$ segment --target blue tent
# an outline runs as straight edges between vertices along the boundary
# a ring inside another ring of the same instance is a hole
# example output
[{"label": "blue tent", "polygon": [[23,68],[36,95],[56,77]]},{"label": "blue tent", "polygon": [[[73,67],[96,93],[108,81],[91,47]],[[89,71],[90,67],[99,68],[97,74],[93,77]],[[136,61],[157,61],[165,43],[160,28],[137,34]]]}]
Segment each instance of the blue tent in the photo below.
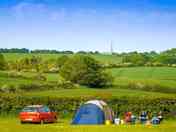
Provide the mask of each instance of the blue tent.
[{"label": "blue tent", "polygon": [[[90,101],[82,105],[75,115],[74,120],[73,118],[72,124],[84,124],[88,125],[97,124],[104,124],[106,119],[106,118],[111,116],[110,113],[111,112],[105,111],[108,109],[104,109],[105,103],[101,101],[102,102],[98,101]],[[107,116],[108,113],[110,116]]]}]

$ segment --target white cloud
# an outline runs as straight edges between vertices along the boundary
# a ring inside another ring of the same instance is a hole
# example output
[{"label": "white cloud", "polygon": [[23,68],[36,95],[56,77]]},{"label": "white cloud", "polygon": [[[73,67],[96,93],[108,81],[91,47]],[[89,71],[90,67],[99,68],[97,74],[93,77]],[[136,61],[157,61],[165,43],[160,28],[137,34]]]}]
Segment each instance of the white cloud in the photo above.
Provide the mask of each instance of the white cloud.
[{"label": "white cloud", "polygon": [[42,3],[34,3],[34,1],[33,0],[29,0],[25,2],[21,2],[17,4],[10,8],[10,12],[12,16],[13,16],[18,20],[22,20],[22,19],[26,21],[29,20],[35,21],[36,20],[43,20],[43,19],[47,21],[49,20],[54,21],[60,21],[64,20],[67,14],[67,10],[64,8],[52,9],[54,8],[49,7],[49,5]]},{"label": "white cloud", "polygon": [[12,13],[16,18],[27,17],[31,17],[36,15],[37,14],[43,15],[48,12],[46,11],[48,10],[46,5],[42,4],[37,4],[26,2],[23,2],[19,3],[11,8]]},{"label": "white cloud", "polygon": [[64,19],[66,16],[66,11],[63,7],[62,9],[60,9],[56,11],[51,11],[49,14],[49,16],[50,20],[55,21],[59,21],[57,20],[61,21],[59,20],[64,20]]}]

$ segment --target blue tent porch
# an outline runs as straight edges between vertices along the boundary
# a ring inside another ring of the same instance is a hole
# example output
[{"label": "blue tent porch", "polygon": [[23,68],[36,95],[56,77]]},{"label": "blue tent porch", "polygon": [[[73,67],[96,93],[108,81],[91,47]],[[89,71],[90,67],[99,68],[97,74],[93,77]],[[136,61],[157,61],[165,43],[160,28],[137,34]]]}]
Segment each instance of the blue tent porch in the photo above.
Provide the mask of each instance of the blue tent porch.
[{"label": "blue tent porch", "polygon": [[[104,121],[108,119],[106,118],[112,117],[111,113],[106,110],[108,110],[110,109],[107,109],[107,105],[103,102],[103,103],[99,101],[90,101],[82,105],[76,113],[73,119],[72,124],[78,124],[82,125],[85,124],[83,125],[103,124],[106,122]],[[105,104],[106,106],[106,108],[104,108]]]}]

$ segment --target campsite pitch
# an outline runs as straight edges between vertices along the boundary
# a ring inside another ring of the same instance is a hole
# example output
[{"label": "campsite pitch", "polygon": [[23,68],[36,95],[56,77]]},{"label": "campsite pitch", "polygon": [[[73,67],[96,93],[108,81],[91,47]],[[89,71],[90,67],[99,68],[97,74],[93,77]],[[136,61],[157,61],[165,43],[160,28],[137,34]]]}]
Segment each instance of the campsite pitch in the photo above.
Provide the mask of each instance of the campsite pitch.
[{"label": "campsite pitch", "polygon": [[27,124],[21,125],[18,119],[14,118],[0,118],[0,128],[1,132],[39,132],[37,131],[46,132],[175,132],[176,128],[175,121],[166,121],[161,124],[162,125],[154,126],[136,125],[123,125],[117,126],[113,125],[105,126],[104,125],[98,126],[97,125],[93,126],[72,126],[69,124],[69,120],[62,120],[57,123],[51,124],[46,124],[42,125],[38,124]]}]

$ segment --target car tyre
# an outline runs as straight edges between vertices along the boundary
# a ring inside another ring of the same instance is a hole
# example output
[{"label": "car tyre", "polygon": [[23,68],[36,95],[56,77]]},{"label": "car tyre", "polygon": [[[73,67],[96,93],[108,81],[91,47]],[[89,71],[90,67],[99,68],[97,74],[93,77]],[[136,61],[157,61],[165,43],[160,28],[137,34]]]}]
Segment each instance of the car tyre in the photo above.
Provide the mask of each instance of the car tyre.
[{"label": "car tyre", "polygon": [[40,123],[41,125],[45,123],[44,120],[41,120]]},{"label": "car tyre", "polygon": [[25,122],[21,121],[20,122],[21,124],[25,124]]},{"label": "car tyre", "polygon": [[53,123],[57,123],[58,120],[56,116],[55,119]]}]

